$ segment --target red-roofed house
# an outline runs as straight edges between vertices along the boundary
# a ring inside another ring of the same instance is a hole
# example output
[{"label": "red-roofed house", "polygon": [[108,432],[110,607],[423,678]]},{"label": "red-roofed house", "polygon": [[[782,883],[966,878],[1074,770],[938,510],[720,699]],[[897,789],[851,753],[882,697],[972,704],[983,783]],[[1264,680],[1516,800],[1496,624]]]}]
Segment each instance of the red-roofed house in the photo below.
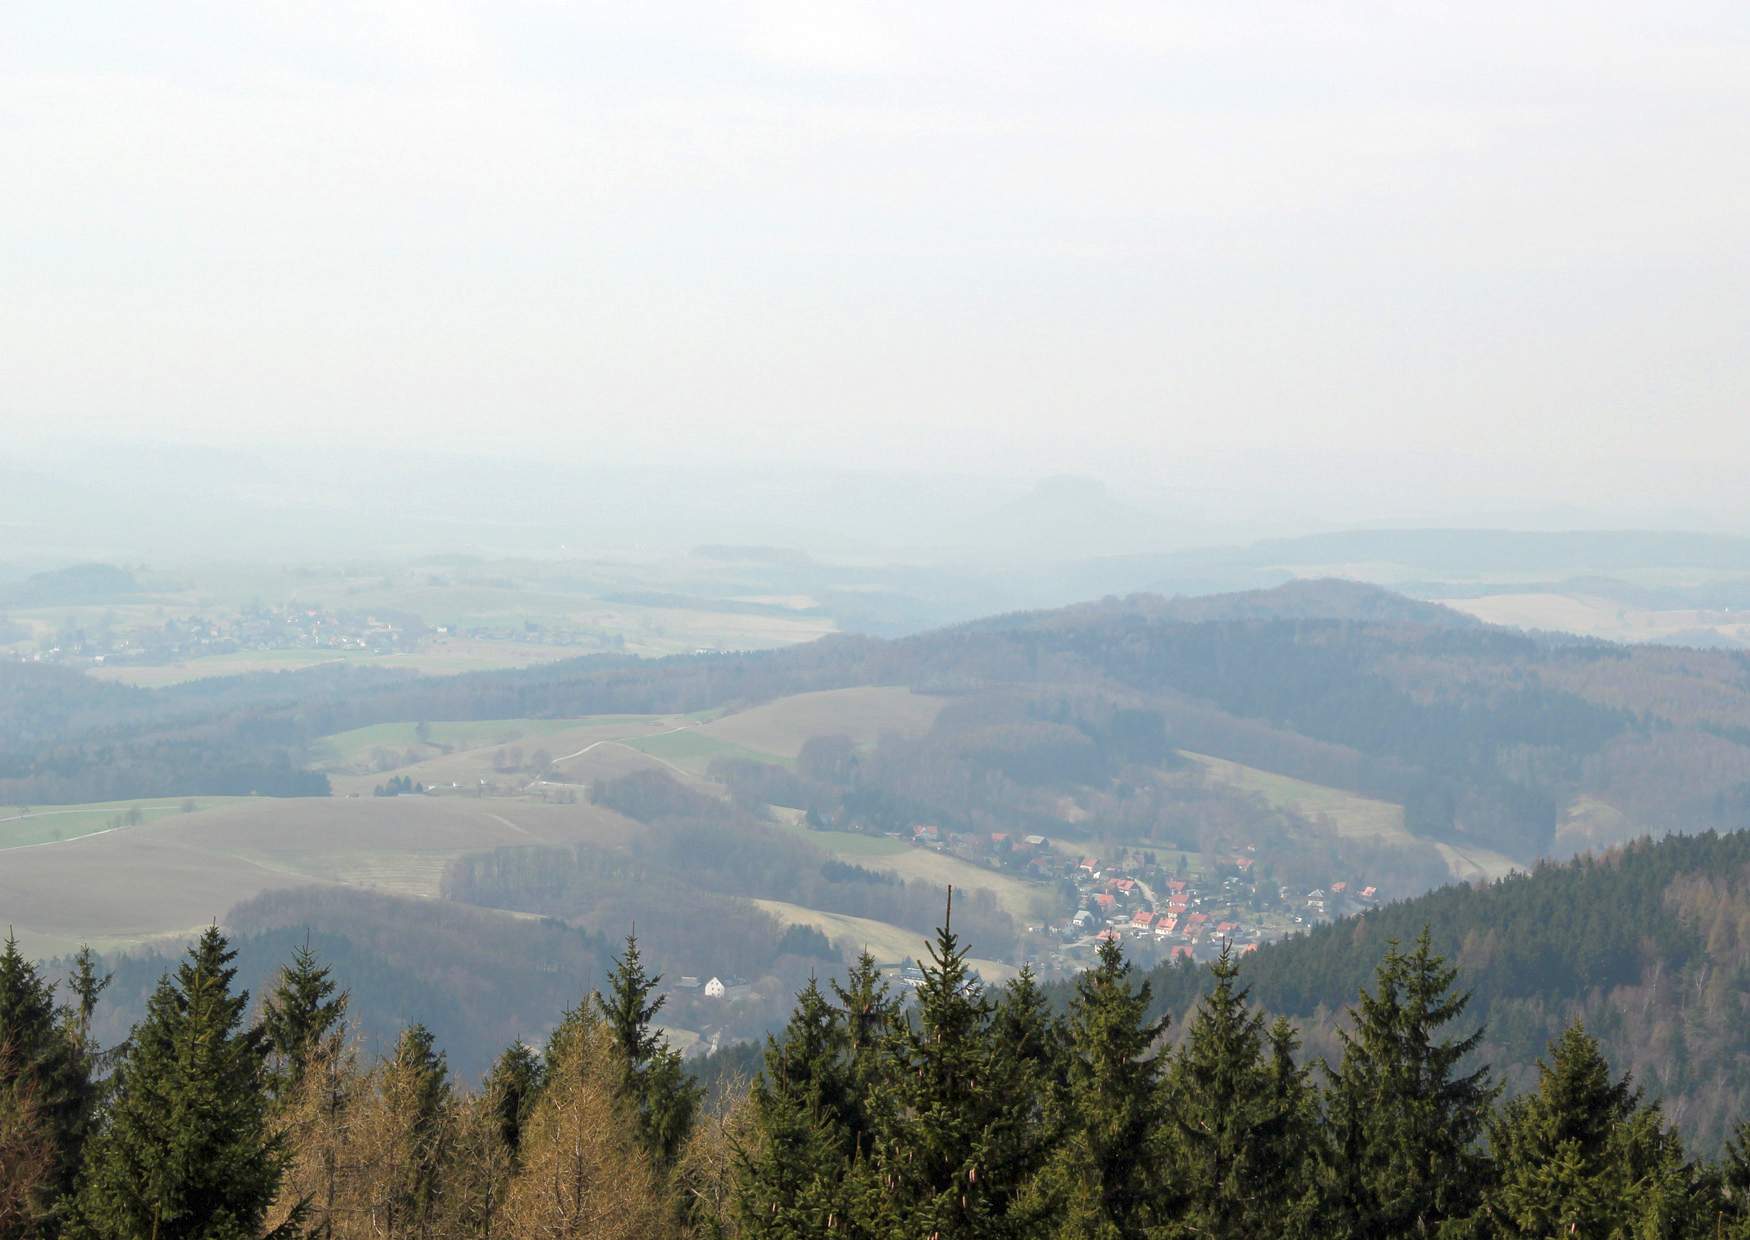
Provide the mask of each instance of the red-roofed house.
[{"label": "red-roofed house", "polygon": [[1340,894],[1346,892],[1347,888],[1347,881],[1340,881],[1331,884],[1330,889],[1331,892]]},{"label": "red-roofed house", "polygon": [[1183,893],[1187,887],[1187,883],[1184,880],[1175,879],[1167,881],[1166,885],[1169,892],[1176,894]]},{"label": "red-roofed house", "polygon": [[1112,912],[1116,905],[1116,899],[1108,893],[1100,892],[1093,897],[1094,902],[1102,912]]},{"label": "red-roofed house", "polygon": [[1239,924],[1231,921],[1223,921],[1216,926],[1216,933],[1223,936],[1230,936],[1239,929]]},{"label": "red-roofed house", "polygon": [[1121,878],[1108,880],[1108,888],[1126,896],[1131,895],[1135,890],[1137,885],[1136,880],[1129,878]]},{"label": "red-roofed house", "polygon": [[1120,937],[1119,932],[1114,929],[1109,928],[1100,931],[1095,937],[1097,941],[1118,941]]},{"label": "red-roofed house", "polygon": [[1170,936],[1176,932],[1178,925],[1178,918],[1169,914],[1158,918],[1154,927],[1155,933],[1160,936]]},{"label": "red-roofed house", "polygon": [[1254,864],[1254,858],[1248,857],[1241,857],[1236,859],[1235,864],[1242,872],[1249,871]]},{"label": "red-roofed house", "polygon": [[1190,946],[1180,945],[1176,945],[1171,948],[1169,959],[1177,959],[1182,957],[1191,958],[1194,954],[1193,950]]},{"label": "red-roofed house", "polygon": [[1377,889],[1373,886],[1368,886],[1363,888],[1360,894],[1365,899],[1374,899],[1377,893]]},{"label": "red-roofed house", "polygon": [[1189,901],[1183,897],[1179,897],[1171,900],[1168,905],[1168,911],[1175,914],[1183,914],[1189,909]]},{"label": "red-roofed house", "polygon": [[1098,873],[1099,865],[1096,858],[1086,857],[1081,860],[1077,868],[1090,874]]},{"label": "red-roofed house", "polygon": [[1152,928],[1155,918],[1155,913],[1148,911],[1137,911],[1132,918],[1132,923],[1135,928],[1146,930]]},{"label": "red-roofed house", "polygon": [[1239,954],[1243,956],[1258,950],[1259,944],[1254,942],[1243,945],[1240,949]]}]

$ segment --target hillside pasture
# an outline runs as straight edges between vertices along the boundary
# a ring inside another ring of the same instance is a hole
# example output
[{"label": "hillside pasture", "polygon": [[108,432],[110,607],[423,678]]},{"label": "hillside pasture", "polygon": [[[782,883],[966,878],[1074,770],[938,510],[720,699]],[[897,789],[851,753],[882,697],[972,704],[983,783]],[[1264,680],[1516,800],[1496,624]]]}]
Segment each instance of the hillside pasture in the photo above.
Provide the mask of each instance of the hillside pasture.
[{"label": "hillside pasture", "polygon": [[697,728],[680,729],[625,739],[624,744],[689,774],[703,775],[712,762],[720,758],[737,759],[786,766],[793,766],[793,758],[750,748],[708,732],[708,724]]},{"label": "hillside pasture", "polygon": [[[1202,754],[1181,751],[1201,767],[1206,778],[1258,795],[1274,806],[1296,814],[1317,824],[1328,824],[1338,837],[1385,846],[1413,847],[1422,842],[1405,827],[1403,806]],[[1500,877],[1518,867],[1509,857],[1486,848],[1430,842],[1439,851],[1454,879],[1468,881],[1481,877]]]},{"label": "hillside pasture", "polygon": [[1202,754],[1184,751],[1184,756],[1198,764],[1210,780],[1259,795],[1271,805],[1313,820],[1328,820],[1339,837],[1377,843],[1410,843],[1414,838],[1405,827],[1402,806]]},{"label": "hillside pasture", "polygon": [[[865,949],[880,962],[906,964],[922,959],[928,960],[928,938],[889,923],[861,917],[825,912],[775,900],[757,899],[752,903],[777,917],[784,925],[801,925],[817,929],[849,957]],[[969,957],[969,963],[989,982],[1004,982],[1018,974],[1016,967],[986,958]]]},{"label": "hillside pasture", "polygon": [[[526,786],[543,775],[570,783],[578,780],[574,764],[580,758],[692,724],[686,716],[595,716],[568,720],[529,721],[537,726],[520,741],[490,739],[475,747],[433,754],[414,763],[386,768],[371,774],[335,776],[332,781],[336,793],[367,794],[388,776],[402,776],[430,787],[476,787],[480,784]],[[478,737],[506,736],[521,721],[491,721],[474,734]],[[552,766],[540,767],[535,758],[544,752]],[[550,722],[565,725],[551,730],[538,726]]]},{"label": "hillside pasture", "polygon": [[1040,884],[991,870],[959,858],[886,837],[849,832],[809,830],[796,815],[781,815],[779,820],[802,840],[846,863],[945,888],[951,884],[958,890],[987,890],[993,894],[1004,911],[1023,924],[1041,919],[1050,905],[1051,894]]},{"label": "hillside pasture", "polygon": [[585,753],[555,763],[546,777],[530,787],[529,791],[569,788],[580,793],[589,785],[602,780],[613,779],[639,771],[656,770],[664,771],[689,787],[712,796],[725,797],[728,791],[721,785],[619,741],[611,741],[592,747]]},{"label": "hillside pasture", "polygon": [[699,734],[762,753],[794,758],[809,739],[826,735],[845,735],[859,745],[873,744],[886,731],[918,736],[928,732],[947,699],[894,686],[864,686],[853,688],[796,694],[725,716],[702,727]]}]

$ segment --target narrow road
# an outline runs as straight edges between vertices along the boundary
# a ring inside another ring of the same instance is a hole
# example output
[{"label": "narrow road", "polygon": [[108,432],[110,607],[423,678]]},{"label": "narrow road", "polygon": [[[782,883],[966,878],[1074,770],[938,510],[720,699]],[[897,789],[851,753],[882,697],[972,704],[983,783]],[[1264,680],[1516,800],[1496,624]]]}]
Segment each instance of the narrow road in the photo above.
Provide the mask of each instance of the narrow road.
[{"label": "narrow road", "polygon": [[[553,759],[549,765],[549,769],[562,763],[585,755],[599,747],[610,745],[620,745],[640,753],[645,752],[626,742],[630,739],[644,739],[640,736],[608,738],[595,741],[572,753]],[[656,755],[644,753],[645,756],[689,778],[692,774]],[[665,736],[688,730],[697,725],[688,723],[660,732],[644,734],[649,737]],[[549,782],[537,777],[526,786],[524,792]]]}]

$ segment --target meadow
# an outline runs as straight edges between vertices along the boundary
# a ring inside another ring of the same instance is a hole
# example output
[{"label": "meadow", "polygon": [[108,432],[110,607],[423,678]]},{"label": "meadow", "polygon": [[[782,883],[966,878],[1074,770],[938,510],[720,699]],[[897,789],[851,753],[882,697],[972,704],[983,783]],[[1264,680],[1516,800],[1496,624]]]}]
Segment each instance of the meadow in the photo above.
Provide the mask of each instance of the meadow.
[{"label": "meadow", "polygon": [[1440,853],[1454,879],[1461,881],[1500,878],[1520,867],[1505,855],[1480,846],[1421,841],[1405,828],[1403,806],[1186,750],[1182,755],[1198,764],[1208,778],[1259,795],[1271,805],[1300,815],[1316,824],[1328,824],[1338,837],[1381,845],[1410,848],[1428,842]]},{"label": "meadow", "polygon": [[42,807],[14,806],[0,812],[0,850],[67,841],[101,833],[138,826],[175,814],[193,813],[248,798],[202,796],[191,798],[151,798],[123,801]]}]

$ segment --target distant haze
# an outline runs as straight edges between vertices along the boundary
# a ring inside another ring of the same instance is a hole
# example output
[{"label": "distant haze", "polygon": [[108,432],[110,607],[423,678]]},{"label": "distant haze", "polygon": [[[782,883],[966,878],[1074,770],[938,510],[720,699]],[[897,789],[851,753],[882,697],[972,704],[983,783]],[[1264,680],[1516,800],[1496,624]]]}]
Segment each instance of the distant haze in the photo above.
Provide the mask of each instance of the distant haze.
[{"label": "distant haze", "polygon": [[1094,504],[1111,528],[1127,509],[1165,517],[1137,546],[1375,521],[1750,529],[1749,353],[1750,7],[1724,3],[1099,5],[762,3],[743,5],[285,3],[209,6],[16,0],[0,11],[0,231],[0,467],[29,471],[46,443],[195,443],[270,458],[287,447],[353,463],[392,492],[410,481],[414,457],[508,460],[566,475],[599,466],[924,476],[979,492],[961,511],[976,522],[1055,474],[1097,476],[1114,489]]}]

